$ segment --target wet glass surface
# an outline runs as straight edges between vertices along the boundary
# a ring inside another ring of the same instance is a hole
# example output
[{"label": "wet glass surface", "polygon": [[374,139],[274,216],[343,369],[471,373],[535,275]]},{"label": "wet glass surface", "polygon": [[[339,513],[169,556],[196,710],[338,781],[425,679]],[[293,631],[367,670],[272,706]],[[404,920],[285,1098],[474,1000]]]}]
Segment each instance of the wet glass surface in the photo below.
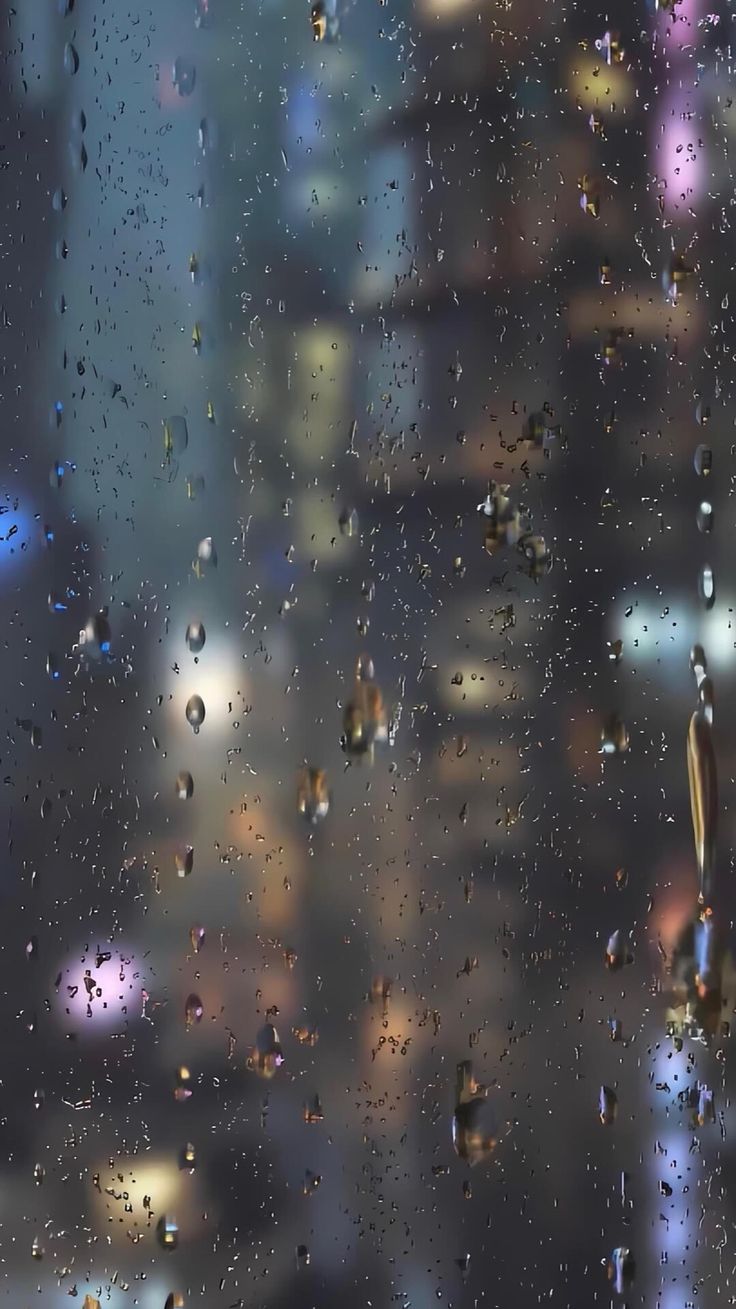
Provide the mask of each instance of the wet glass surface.
[{"label": "wet glass surface", "polygon": [[318,1306],[635,1305],[680,1309],[733,1303],[729,1032],[733,1010],[732,919],[734,334],[731,10],[694,0],[621,9],[457,0],[256,0],[21,0],[3,12],[0,581],[3,597],[3,972],[1,1110],[3,1296],[9,1304],[157,1309]]}]

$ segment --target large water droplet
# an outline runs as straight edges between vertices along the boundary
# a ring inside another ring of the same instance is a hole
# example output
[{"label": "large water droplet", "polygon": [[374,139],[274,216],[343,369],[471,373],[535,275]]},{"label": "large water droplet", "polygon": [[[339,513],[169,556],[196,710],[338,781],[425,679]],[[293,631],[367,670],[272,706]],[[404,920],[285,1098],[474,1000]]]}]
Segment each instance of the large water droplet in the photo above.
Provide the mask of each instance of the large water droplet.
[{"label": "large water droplet", "polygon": [[198,1024],[201,1020],[203,1015],[203,1006],[200,997],[193,992],[187,998],[185,1004],[185,1024],[188,1031],[194,1024]]},{"label": "large water droplet", "polygon": [[173,1250],[177,1248],[179,1240],[179,1233],[178,1224],[176,1218],[168,1214],[161,1217],[157,1225],[157,1236],[159,1243],[164,1249]]},{"label": "large water droplet", "polygon": [[195,694],[190,697],[186,706],[186,719],[197,734],[205,719],[206,712],[204,703],[201,697]]},{"label": "large water droplet", "polygon": [[203,624],[197,620],[188,625],[186,632],[186,642],[190,652],[197,654],[203,649],[206,641],[206,632]]},{"label": "large water droplet", "polygon": [[192,776],[189,772],[182,771],[177,774],[175,786],[177,797],[182,800],[188,800],[193,796],[194,784]]}]

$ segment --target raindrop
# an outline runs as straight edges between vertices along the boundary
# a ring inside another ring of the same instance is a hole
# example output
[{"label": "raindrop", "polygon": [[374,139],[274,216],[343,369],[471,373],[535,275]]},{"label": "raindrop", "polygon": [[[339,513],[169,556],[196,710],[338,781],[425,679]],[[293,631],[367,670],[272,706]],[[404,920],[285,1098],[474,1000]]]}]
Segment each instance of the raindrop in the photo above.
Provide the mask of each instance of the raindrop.
[{"label": "raindrop", "polygon": [[694,456],[694,468],[697,475],[705,477],[710,475],[712,470],[713,456],[711,447],[701,443],[696,449]]},{"label": "raindrop", "polygon": [[177,774],[175,786],[177,797],[182,800],[188,800],[193,796],[194,784],[192,776],[189,772],[182,771]]},{"label": "raindrop", "polygon": [[605,1126],[609,1126],[613,1124],[617,1115],[618,1103],[616,1093],[610,1088],[604,1085],[600,1087],[599,1098],[599,1116],[601,1124]]},{"label": "raindrop", "polygon": [[206,641],[206,632],[203,624],[197,620],[188,625],[186,632],[186,642],[190,652],[197,654],[203,649]]},{"label": "raindrop", "polygon": [[614,1289],[618,1295],[624,1295],[634,1278],[635,1272],[635,1264],[630,1250],[626,1247],[617,1247],[613,1252],[608,1264],[608,1271],[609,1279],[613,1281]]},{"label": "raindrop", "polygon": [[206,537],[199,542],[197,549],[197,558],[195,566],[195,570],[200,577],[206,568],[216,568],[218,563],[217,554],[212,537]]},{"label": "raindrop", "polygon": [[696,1124],[700,1127],[715,1123],[716,1117],[714,1095],[713,1091],[705,1085],[701,1085],[698,1089],[698,1094],[696,1118]]},{"label": "raindrop", "polygon": [[607,716],[601,728],[601,736],[600,753],[607,755],[625,753],[629,747],[629,734],[625,724],[618,714],[613,713]]},{"label": "raindrop", "polygon": [[191,1082],[191,1074],[189,1068],[182,1064],[177,1070],[176,1075],[176,1084],[174,1090],[174,1097],[177,1102],[184,1102],[190,1099],[193,1093]]},{"label": "raindrop", "polygon": [[106,609],[88,619],[84,629],[80,632],[78,645],[85,655],[95,660],[99,660],[104,655],[109,655],[111,647],[111,630]]},{"label": "raindrop", "polygon": [[205,719],[205,706],[201,697],[195,694],[190,697],[187,703],[185,712],[187,721],[193,729],[197,735]]},{"label": "raindrop", "polygon": [[373,680],[373,663],[365,656],[361,656],[357,664],[353,694],[344,711],[343,726],[343,750],[356,758],[366,757],[372,763],[375,743],[384,742],[388,739],[387,718],[381,690]]},{"label": "raindrop", "polygon": [[186,419],[179,415],[175,415],[163,421],[164,451],[166,459],[178,459],[188,447],[188,429]]},{"label": "raindrop", "polygon": [[709,501],[703,500],[699,505],[697,510],[696,519],[698,530],[702,533],[710,533],[713,528],[713,506]]},{"label": "raindrop", "polygon": [[156,1228],[158,1241],[162,1248],[169,1250],[173,1250],[177,1248],[179,1239],[179,1232],[176,1218],[170,1215],[165,1215],[160,1218]]},{"label": "raindrop", "polygon": [[338,523],[341,534],[346,537],[351,538],[357,535],[359,530],[359,517],[356,509],[352,508],[350,509],[345,509],[340,515]]},{"label": "raindrop", "polygon": [[194,848],[188,845],[175,853],[175,863],[177,875],[180,879],[188,876],[193,872]]},{"label": "raindrop", "polygon": [[198,1024],[201,1020],[203,1015],[203,1006],[200,997],[192,992],[187,998],[185,1005],[185,1024],[188,1031],[194,1024]]},{"label": "raindrop", "polygon": [[74,45],[69,42],[64,46],[63,59],[64,68],[67,73],[72,76],[77,73],[79,66],[79,55]]},{"label": "raindrop", "polygon": [[502,546],[515,546],[519,544],[523,531],[521,511],[512,502],[508,494],[510,487],[506,484],[491,482],[489,492],[484,502],[477,507],[490,521],[485,530],[485,550],[492,555]]},{"label": "raindrop", "polygon": [[302,774],[299,782],[297,798],[298,811],[309,823],[315,825],[328,814],[330,802],[330,796],[327,784],[327,774],[323,769],[307,768]]},{"label": "raindrop", "polygon": [[712,726],[706,713],[700,707],[691,716],[687,739],[687,759],[692,821],[701,897],[708,901],[712,892],[715,870],[718,815],[718,786],[716,760],[712,736]]},{"label": "raindrop", "polygon": [[608,940],[606,951],[606,964],[610,971],[615,972],[620,970],[633,962],[633,954],[630,948],[628,937],[620,929],[616,929]]},{"label": "raindrop", "polygon": [[711,412],[710,407],[704,404],[702,400],[699,400],[696,406],[695,415],[698,425],[702,426],[706,426],[710,420]]},{"label": "raindrop", "polygon": [[495,1119],[485,1092],[476,1082],[469,1061],[458,1065],[457,1074],[456,1097],[457,1102],[452,1121],[452,1140],[457,1155],[472,1167],[491,1156],[497,1144],[497,1135]]},{"label": "raindrop", "polygon": [[205,928],[200,925],[193,925],[189,930],[189,936],[192,949],[195,953],[199,953],[203,947],[205,940]]},{"label": "raindrop", "polygon": [[196,1150],[194,1145],[190,1142],[187,1142],[180,1152],[179,1161],[180,1170],[185,1171],[194,1172],[197,1166]]},{"label": "raindrop", "polygon": [[312,31],[313,40],[317,43],[327,40],[332,40],[338,35],[339,25],[336,0],[317,0],[310,12],[310,23]]},{"label": "raindrop", "polygon": [[579,181],[580,196],[579,201],[582,211],[597,220],[600,213],[600,185],[597,180],[586,173]]},{"label": "raindrop", "polygon": [[715,585],[713,569],[709,564],[705,564],[701,569],[698,576],[698,594],[706,609],[711,609],[715,603]]},{"label": "raindrop", "polygon": [[246,1060],[246,1065],[250,1071],[254,1071],[261,1077],[267,1080],[271,1079],[284,1061],[283,1053],[278,1034],[274,1026],[270,1023],[266,1023],[257,1034],[255,1045],[250,1050]]},{"label": "raindrop", "polygon": [[178,56],[174,63],[172,73],[172,80],[181,97],[189,96],[192,92],[195,86],[196,74],[195,66],[190,62]]},{"label": "raindrop", "polygon": [[693,270],[687,263],[682,253],[672,257],[668,266],[662,274],[662,281],[668,301],[676,305],[683,295],[687,281],[693,275]]},{"label": "raindrop", "polygon": [[526,535],[520,540],[519,545],[527,564],[529,575],[536,580],[546,575],[552,569],[553,557],[546,544],[544,537],[537,535]]}]

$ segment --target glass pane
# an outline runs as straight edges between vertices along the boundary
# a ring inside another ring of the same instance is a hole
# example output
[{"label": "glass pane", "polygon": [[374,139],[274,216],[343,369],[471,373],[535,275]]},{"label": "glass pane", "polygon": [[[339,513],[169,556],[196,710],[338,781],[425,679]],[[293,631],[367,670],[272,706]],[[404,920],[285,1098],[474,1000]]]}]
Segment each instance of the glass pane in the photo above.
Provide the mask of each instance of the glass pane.
[{"label": "glass pane", "polygon": [[732,491],[731,12],[691,0],[605,9],[459,0],[257,0],[25,0],[5,10],[1,330],[4,426],[0,577],[5,605],[3,1214],[5,1295],[10,1304],[155,1309],[318,1306],[649,1305],[670,1309],[732,1303],[728,1040],[733,1001],[729,706],[733,683]]}]

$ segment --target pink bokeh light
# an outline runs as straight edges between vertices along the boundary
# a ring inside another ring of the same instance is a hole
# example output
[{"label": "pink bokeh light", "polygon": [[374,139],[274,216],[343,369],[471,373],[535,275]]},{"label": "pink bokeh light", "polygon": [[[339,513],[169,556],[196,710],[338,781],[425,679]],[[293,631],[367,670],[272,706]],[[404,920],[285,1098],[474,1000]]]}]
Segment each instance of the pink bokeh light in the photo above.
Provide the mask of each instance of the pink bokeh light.
[{"label": "pink bokeh light", "polygon": [[658,194],[662,194],[665,211],[669,215],[686,219],[692,216],[689,211],[695,208],[703,194],[707,173],[704,145],[694,95],[677,89],[666,94],[657,113],[656,137],[652,154]]},{"label": "pink bokeh light", "polygon": [[68,961],[59,972],[56,988],[56,1010],[65,1026],[81,1033],[87,1027],[97,1034],[108,1031],[125,1029],[144,1014],[146,997],[145,986],[147,971],[132,952],[108,947],[93,949],[86,947],[79,956]]}]

